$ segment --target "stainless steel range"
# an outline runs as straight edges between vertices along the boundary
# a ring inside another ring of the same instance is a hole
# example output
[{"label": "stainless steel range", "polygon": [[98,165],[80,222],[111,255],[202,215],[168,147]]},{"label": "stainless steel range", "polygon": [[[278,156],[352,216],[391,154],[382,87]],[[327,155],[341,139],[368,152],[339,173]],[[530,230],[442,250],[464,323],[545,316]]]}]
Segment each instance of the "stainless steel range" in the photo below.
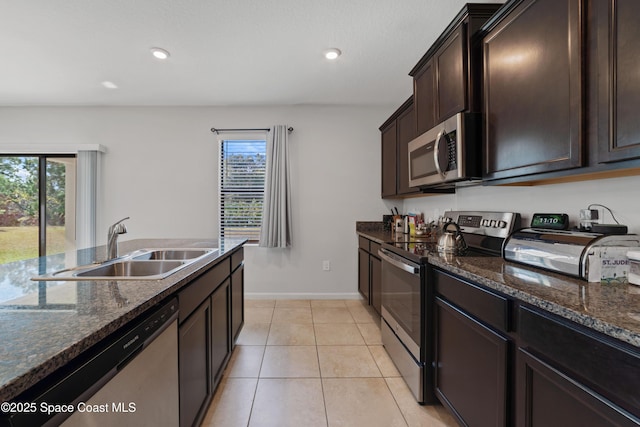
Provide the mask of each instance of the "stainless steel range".
[{"label": "stainless steel range", "polygon": [[[433,357],[433,312],[434,290],[429,281],[428,257],[430,253],[437,254],[435,241],[416,237],[408,237],[395,242],[383,244],[378,253],[382,261],[382,320],[381,325],[383,345],[419,403],[424,404],[437,402],[434,394],[432,361]],[[457,223],[468,246],[465,256],[501,256],[502,243],[511,232],[520,227],[520,215],[516,213],[465,211],[450,211],[445,213],[445,220]]]}]

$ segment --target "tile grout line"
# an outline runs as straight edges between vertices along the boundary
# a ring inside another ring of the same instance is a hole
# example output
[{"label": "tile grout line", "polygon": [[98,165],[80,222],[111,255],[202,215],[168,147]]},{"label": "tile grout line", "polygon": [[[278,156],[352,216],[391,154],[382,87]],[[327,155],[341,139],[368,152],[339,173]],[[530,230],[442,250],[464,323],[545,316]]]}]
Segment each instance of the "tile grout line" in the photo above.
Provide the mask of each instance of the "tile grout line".
[{"label": "tile grout line", "polygon": [[[260,382],[260,376],[262,369],[267,347],[268,339],[271,329],[272,322],[269,322],[269,330],[267,331],[267,335],[264,346],[260,363],[260,368],[258,371],[258,376],[256,379],[256,384],[251,402],[251,408],[249,412],[249,418],[247,421],[247,427],[249,427],[252,419],[255,402],[257,394],[257,390]],[[274,312],[275,310],[275,302],[274,304]],[[272,313],[272,319],[273,317],[273,311]]]}]

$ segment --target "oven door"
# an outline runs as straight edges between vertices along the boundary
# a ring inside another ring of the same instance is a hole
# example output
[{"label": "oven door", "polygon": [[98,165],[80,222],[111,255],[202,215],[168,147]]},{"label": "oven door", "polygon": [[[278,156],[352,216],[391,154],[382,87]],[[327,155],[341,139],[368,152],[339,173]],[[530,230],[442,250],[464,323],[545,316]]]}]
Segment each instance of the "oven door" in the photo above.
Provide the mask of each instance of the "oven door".
[{"label": "oven door", "polygon": [[410,261],[388,250],[381,248],[378,253],[382,261],[382,317],[418,363],[423,362],[420,349],[422,338],[422,284],[425,266]]}]

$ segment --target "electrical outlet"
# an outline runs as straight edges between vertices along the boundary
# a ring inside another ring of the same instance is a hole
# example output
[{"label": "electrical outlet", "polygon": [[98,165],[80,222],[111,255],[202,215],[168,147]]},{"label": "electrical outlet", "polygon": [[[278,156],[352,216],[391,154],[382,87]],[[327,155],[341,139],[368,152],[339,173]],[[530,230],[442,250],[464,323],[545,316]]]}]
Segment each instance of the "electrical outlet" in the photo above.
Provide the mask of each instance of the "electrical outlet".
[{"label": "electrical outlet", "polygon": [[325,271],[330,271],[331,269],[331,265],[330,260],[323,260],[322,263],[322,270]]}]

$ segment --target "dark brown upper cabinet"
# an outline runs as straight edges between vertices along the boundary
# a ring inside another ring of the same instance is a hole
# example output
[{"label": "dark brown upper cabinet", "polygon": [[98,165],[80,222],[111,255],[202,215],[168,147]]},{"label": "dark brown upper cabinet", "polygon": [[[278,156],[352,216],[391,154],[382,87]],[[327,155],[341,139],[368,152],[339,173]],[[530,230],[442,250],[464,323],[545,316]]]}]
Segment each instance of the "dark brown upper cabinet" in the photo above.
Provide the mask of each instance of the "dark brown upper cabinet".
[{"label": "dark brown upper cabinet", "polygon": [[590,23],[595,30],[595,45],[589,51],[594,57],[596,62],[593,67],[598,73],[594,77],[597,81],[597,116],[593,118],[597,126],[597,163],[603,163],[640,158],[640,123],[637,112],[640,101],[640,74],[639,69],[640,47],[640,27],[637,22],[640,15],[640,2],[636,0],[592,0],[590,4]]},{"label": "dark brown upper cabinet", "polygon": [[390,122],[385,123],[380,129],[381,133],[381,142],[382,147],[381,154],[381,198],[394,197],[397,192],[396,182],[397,170],[397,128],[395,119]]},{"label": "dark brown upper cabinet", "polygon": [[414,98],[417,135],[420,135],[434,127],[436,123],[436,108],[435,103],[436,99],[435,74],[432,58],[414,75]]},{"label": "dark brown upper cabinet", "polygon": [[404,195],[416,193],[420,191],[418,187],[409,187],[409,158],[408,145],[416,136],[416,126],[414,106],[412,97],[410,102],[399,115],[396,121],[397,123],[397,169],[398,173],[397,180],[397,195]]},{"label": "dark brown upper cabinet", "polygon": [[414,78],[414,96],[417,136],[429,130],[439,123],[461,111],[480,112],[481,104],[481,53],[478,35],[478,30],[496,11],[502,5],[498,4],[467,4],[453,20],[409,74]]},{"label": "dark brown upper cabinet", "polygon": [[419,188],[409,187],[408,143],[416,137],[416,130],[413,97],[411,97],[397,110],[387,120],[380,128],[382,144],[382,198],[392,198],[420,192]]},{"label": "dark brown upper cabinet", "polygon": [[579,167],[583,165],[584,156],[582,128],[583,122],[583,88],[582,57],[583,37],[581,25],[582,2],[578,0],[522,0],[510,2],[487,24],[483,41],[484,73],[484,179],[506,178]]}]

